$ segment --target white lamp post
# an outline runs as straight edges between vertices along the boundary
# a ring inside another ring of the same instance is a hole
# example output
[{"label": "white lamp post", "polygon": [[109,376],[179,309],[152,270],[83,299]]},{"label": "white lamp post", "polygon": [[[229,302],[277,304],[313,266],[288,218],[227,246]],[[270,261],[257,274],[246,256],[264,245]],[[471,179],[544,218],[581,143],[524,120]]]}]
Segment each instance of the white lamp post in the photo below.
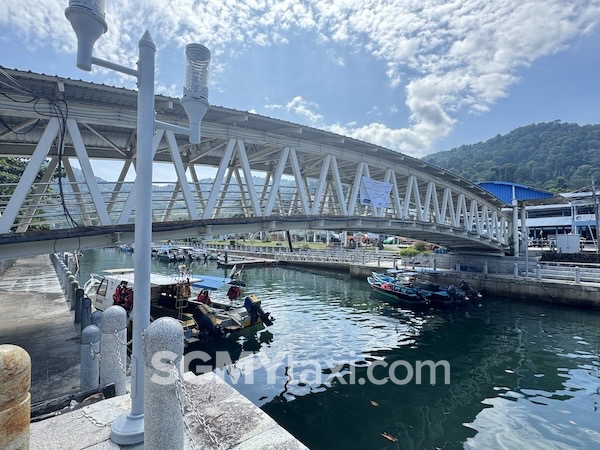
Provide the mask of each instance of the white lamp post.
[{"label": "white lamp post", "polygon": [[183,98],[181,102],[190,120],[190,129],[155,121],[154,101],[155,45],[147,30],[139,42],[139,54],[138,69],[133,69],[92,57],[95,41],[109,29],[104,19],[104,0],[70,0],[65,13],[77,36],[78,42],[77,67],[88,72],[94,64],[136,77],[138,86],[137,125],[137,155],[135,189],[136,208],[135,223],[135,299],[132,312],[133,326],[133,340],[131,377],[131,410],[117,417],[111,425],[111,440],[117,444],[128,445],[142,442],[144,438],[144,383],[143,332],[149,326],[150,312],[150,282],[152,227],[152,142],[156,126],[189,136],[190,143],[200,143],[200,123],[209,106],[207,81],[210,62],[210,50],[198,44],[189,44],[186,48],[186,74]]}]

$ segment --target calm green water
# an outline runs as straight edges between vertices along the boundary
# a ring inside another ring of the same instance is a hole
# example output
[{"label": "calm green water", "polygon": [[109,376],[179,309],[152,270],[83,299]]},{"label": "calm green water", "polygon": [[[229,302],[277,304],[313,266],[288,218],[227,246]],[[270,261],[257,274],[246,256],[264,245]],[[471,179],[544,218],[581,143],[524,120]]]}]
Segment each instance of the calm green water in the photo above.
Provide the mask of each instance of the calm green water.
[{"label": "calm green water", "polygon": [[[380,300],[364,281],[352,279],[344,273],[276,268],[257,268],[244,271],[249,291],[255,293],[277,320],[269,329],[254,329],[204,349],[216,358],[216,351],[228,350],[233,362],[215,370],[311,449],[448,448],[600,448],[600,313],[489,297],[479,304],[456,310],[413,310]],[[132,256],[113,249],[86,252],[81,262],[82,273],[117,267],[133,267]],[[438,366],[432,385],[427,367],[422,372],[422,383],[408,377],[410,366],[416,375],[417,361],[447,361],[451,383],[445,384],[443,368]],[[190,264],[195,274],[225,274],[215,265]],[[153,271],[170,274],[174,267],[155,261]],[[382,434],[396,438],[394,443]],[[390,365],[398,366],[390,374]]]}]

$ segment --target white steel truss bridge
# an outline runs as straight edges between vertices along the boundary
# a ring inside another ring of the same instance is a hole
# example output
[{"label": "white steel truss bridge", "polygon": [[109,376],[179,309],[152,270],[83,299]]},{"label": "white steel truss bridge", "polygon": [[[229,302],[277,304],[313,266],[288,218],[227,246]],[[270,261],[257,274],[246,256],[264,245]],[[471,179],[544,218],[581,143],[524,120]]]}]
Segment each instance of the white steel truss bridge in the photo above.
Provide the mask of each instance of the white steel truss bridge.
[{"label": "white steel truss bridge", "polygon": [[[153,236],[154,240],[273,230],[312,230],[359,231],[402,236],[438,244],[454,251],[503,254],[514,234],[512,215],[503,211],[504,203],[481,188],[449,172],[400,153],[340,135],[250,113],[212,106],[203,119],[201,144],[189,144],[187,138],[167,129],[156,129],[154,140]],[[29,161],[18,182],[0,184],[0,245],[3,257],[96,247],[132,241],[135,210],[134,180],[136,157],[136,91],[16,70],[0,70],[0,159],[10,157]],[[392,184],[389,207],[364,206],[360,201],[360,186],[363,176]],[[187,127],[187,118],[177,99],[157,95],[154,102],[158,121]],[[115,172],[111,180],[97,178],[99,164],[111,164]],[[165,167],[173,173],[169,180],[159,178]]]}]

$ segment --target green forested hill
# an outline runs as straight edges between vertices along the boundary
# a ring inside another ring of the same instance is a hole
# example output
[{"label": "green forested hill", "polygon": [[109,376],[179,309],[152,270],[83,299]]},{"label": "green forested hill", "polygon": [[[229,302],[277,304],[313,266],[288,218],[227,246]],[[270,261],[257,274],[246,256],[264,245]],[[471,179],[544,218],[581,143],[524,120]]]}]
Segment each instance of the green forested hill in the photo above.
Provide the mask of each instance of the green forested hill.
[{"label": "green forested hill", "polygon": [[541,123],[518,128],[505,135],[499,135],[484,142],[468,145],[426,156],[423,160],[455,173],[475,182],[482,181],[503,181],[520,183],[557,192],[571,191],[590,186],[592,177],[600,186],[600,125],[580,125],[556,121],[549,123]]}]

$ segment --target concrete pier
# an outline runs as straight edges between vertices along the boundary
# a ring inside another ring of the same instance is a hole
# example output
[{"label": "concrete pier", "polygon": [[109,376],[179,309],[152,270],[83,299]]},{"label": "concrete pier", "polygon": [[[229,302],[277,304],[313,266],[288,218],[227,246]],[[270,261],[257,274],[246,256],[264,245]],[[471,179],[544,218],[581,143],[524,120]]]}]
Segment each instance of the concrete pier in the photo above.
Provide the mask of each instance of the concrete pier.
[{"label": "concrete pier", "polygon": [[[80,352],[79,324],[75,324],[73,315],[63,293],[56,273],[47,254],[35,257],[19,259],[0,276],[0,343],[11,343],[22,347],[31,355],[32,368],[31,401],[35,403],[79,392]],[[186,408],[185,422],[184,449],[217,448],[212,441],[215,437],[221,449],[254,450],[273,448],[295,450],[308,449],[260,409],[213,373],[197,376],[188,372],[184,376],[184,383],[194,404]],[[30,424],[29,446],[33,449],[119,449],[110,439],[112,421],[131,407],[131,395],[127,394],[94,403],[72,411],[64,410],[58,415]],[[129,450],[143,448],[143,444],[120,447]],[[208,432],[203,423],[209,424]]]},{"label": "concrete pier", "polygon": [[17,345],[25,349],[30,355],[32,364],[32,375],[31,398],[32,404],[79,391],[80,340],[78,336],[79,324],[74,323],[73,316],[48,255],[40,255],[35,257],[21,258],[0,277],[0,343]]},{"label": "concrete pier", "polygon": [[[194,402],[193,407],[187,409],[184,419],[189,431],[184,434],[184,450],[198,449],[264,450],[271,449],[294,450],[309,450],[270,417],[215,374],[211,373],[197,376],[189,372],[184,375],[184,384]],[[31,424],[30,445],[32,449],[47,449],[68,448],[101,450],[120,448],[110,440],[110,424],[120,414],[130,408],[130,396],[126,395],[102,401],[72,412]],[[128,450],[142,449],[144,444],[121,447]],[[201,425],[202,419],[209,424],[211,438],[205,427]]]}]

